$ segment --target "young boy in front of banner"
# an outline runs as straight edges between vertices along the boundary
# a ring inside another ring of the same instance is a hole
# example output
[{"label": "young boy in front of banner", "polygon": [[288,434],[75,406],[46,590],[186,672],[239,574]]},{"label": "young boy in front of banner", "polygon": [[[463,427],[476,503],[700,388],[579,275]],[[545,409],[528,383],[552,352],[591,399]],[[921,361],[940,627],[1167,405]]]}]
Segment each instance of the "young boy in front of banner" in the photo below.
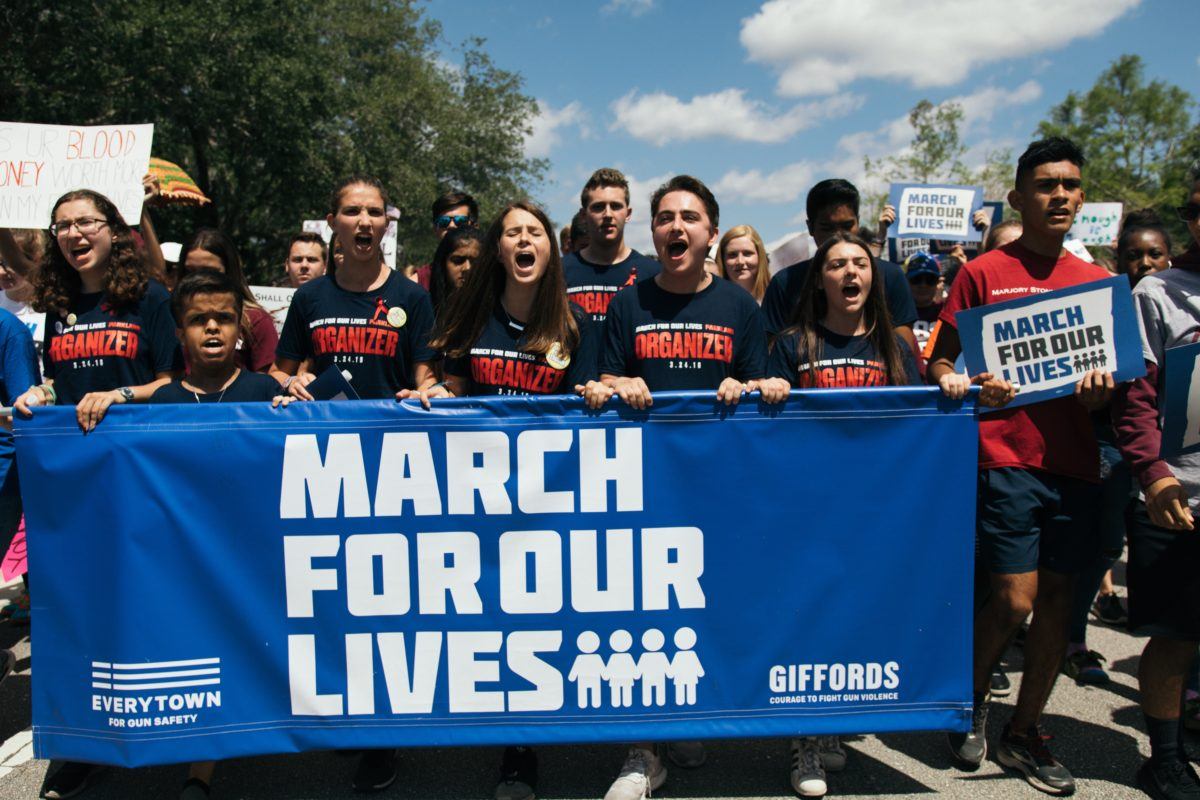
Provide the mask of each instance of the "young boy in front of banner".
[{"label": "young boy in front of banner", "polygon": [[1181,739],[1180,700],[1186,677],[1196,657],[1200,636],[1200,542],[1191,505],[1200,493],[1200,454],[1192,453],[1160,458],[1161,439],[1160,415],[1165,406],[1165,356],[1167,349],[1200,341],[1200,309],[1195,301],[1200,292],[1200,163],[1193,165],[1191,191],[1179,212],[1193,239],[1190,249],[1173,260],[1173,267],[1142,278],[1133,291],[1139,317],[1147,374],[1119,389],[1112,408],[1118,446],[1130,463],[1141,494],[1128,520],[1129,560],[1129,626],[1134,634],[1150,637],[1138,665],[1140,699],[1152,754],[1137,772],[1137,785],[1153,798],[1200,798],[1200,785]]},{"label": "young boy in front of banner", "polygon": [[[1092,369],[1076,385],[1074,395],[981,416],[977,521],[980,556],[992,593],[975,618],[974,715],[968,734],[948,734],[951,752],[962,769],[977,769],[987,754],[986,721],[991,674],[1009,639],[1032,609],[1033,617],[1026,642],[1024,676],[1014,714],[1003,732],[997,756],[1002,764],[1020,770],[1031,785],[1049,794],[1068,795],[1074,791],[1074,777],[1051,755],[1038,724],[1065,652],[1075,577],[1088,553],[1099,473],[1099,452],[1089,412],[1106,406],[1114,389],[1110,372]],[[1002,406],[1011,401],[1019,387],[986,373],[970,378],[955,372],[954,363],[961,350],[955,312],[1108,278],[1108,272],[1068,254],[1062,244],[1084,200],[1082,181],[1083,154],[1070,140],[1054,137],[1032,143],[1019,159],[1009,204],[1022,215],[1023,229],[1019,239],[969,262],[958,274],[939,319],[942,324],[932,347],[926,378],[950,396],[961,398],[972,383],[981,385],[980,404]]]},{"label": "young boy in front of banner", "polygon": [[[576,388],[593,408],[599,408],[615,394],[636,410],[653,405],[652,391],[679,390],[716,390],[718,399],[728,405],[736,404],[743,393],[758,390],[768,403],[785,400],[789,388],[785,380],[767,379],[766,336],[759,308],[751,295],[730,282],[715,278],[704,269],[705,257],[718,238],[719,207],[710,190],[698,179],[686,175],[674,177],[655,192],[651,200],[652,235],[662,271],[616,293],[608,307],[604,348],[600,366],[601,379]],[[605,800],[638,800],[662,786],[668,774],[652,743],[633,744],[619,776],[606,793]],[[677,742],[667,746],[671,760],[683,767],[699,766],[705,759],[701,742]],[[687,352],[687,330],[704,330],[711,346]]]},{"label": "young boy in front of banner", "polygon": [[[283,396],[279,383],[270,376],[238,368],[236,350],[243,310],[241,294],[225,274],[215,270],[203,269],[188,274],[177,285],[170,301],[179,339],[190,367],[188,375],[159,388],[150,399],[149,403],[198,403],[271,402],[273,406],[288,405],[292,398]],[[192,763],[180,800],[202,800],[208,798],[215,762]]]}]

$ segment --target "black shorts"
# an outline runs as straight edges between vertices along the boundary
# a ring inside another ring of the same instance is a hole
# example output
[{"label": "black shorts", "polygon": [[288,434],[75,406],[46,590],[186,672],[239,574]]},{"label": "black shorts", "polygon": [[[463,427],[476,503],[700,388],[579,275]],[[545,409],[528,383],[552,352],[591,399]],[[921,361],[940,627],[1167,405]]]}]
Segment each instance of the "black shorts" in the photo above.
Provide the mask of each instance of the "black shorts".
[{"label": "black shorts", "polygon": [[1128,587],[1129,629],[1138,636],[1152,636],[1187,641],[1200,641],[1200,531],[1173,531],[1156,526],[1151,522],[1143,502],[1138,501],[1130,514],[1127,527],[1129,546],[1127,579]]},{"label": "black shorts", "polygon": [[997,574],[1020,574],[1034,572],[1040,567],[1062,574],[1075,574],[1095,557],[1094,535],[1099,486],[1080,480],[1026,469],[1005,467],[980,470],[978,487],[977,526],[980,564],[987,572]]}]

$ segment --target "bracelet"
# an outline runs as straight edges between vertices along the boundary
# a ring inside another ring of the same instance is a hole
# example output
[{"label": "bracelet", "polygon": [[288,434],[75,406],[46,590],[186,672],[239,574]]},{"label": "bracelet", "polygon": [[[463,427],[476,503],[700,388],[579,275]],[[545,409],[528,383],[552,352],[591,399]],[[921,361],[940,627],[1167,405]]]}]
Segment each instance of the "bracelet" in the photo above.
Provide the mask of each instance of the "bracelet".
[{"label": "bracelet", "polygon": [[282,385],[282,389],[286,392],[294,380],[299,376],[293,375],[287,378]]},{"label": "bracelet", "polygon": [[47,383],[43,383],[35,387],[41,390],[46,400],[49,405],[55,405],[57,401],[57,396],[53,386]]}]

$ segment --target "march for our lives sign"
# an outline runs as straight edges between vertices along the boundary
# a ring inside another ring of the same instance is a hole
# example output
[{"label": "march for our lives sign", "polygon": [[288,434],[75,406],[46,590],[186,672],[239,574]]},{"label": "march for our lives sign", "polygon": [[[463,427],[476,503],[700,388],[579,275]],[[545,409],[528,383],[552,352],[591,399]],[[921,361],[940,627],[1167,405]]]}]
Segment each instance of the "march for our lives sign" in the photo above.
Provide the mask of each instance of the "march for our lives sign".
[{"label": "march for our lives sign", "polygon": [[[635,412],[614,402],[601,413],[585,411],[579,398],[485,398],[420,405],[387,401],[324,403],[114,407],[96,431],[80,435],[71,408],[40,409],[16,431],[37,608],[33,695],[34,742],[37,755],[133,766],[311,749],[658,740],[968,728],[971,712],[972,541],[977,424],[974,408],[923,388],[799,391],[781,406],[760,405],[753,395],[729,410],[711,394],[657,394],[651,411]],[[897,461],[944,476],[938,515],[892,474]],[[731,458],[745,468],[720,471]]]},{"label": "march for our lives sign", "polygon": [[921,238],[954,241],[980,241],[982,234],[972,223],[973,213],[983,207],[983,188],[978,186],[934,185],[893,183],[890,190],[889,202],[896,210],[896,219],[888,232],[889,238]]},{"label": "march for our lives sign", "polygon": [[1007,407],[1031,404],[1073,393],[1076,384],[1089,370],[1109,370],[1117,383],[1145,375],[1139,331],[1127,277],[1117,276],[1064,289],[960,311],[955,316],[966,366],[971,375],[987,372],[1021,386],[1018,395]]},{"label": "march for our lives sign", "polygon": [[1161,457],[1166,458],[1176,455],[1200,451],[1200,342],[1166,349],[1165,354],[1165,385],[1162,421]]}]

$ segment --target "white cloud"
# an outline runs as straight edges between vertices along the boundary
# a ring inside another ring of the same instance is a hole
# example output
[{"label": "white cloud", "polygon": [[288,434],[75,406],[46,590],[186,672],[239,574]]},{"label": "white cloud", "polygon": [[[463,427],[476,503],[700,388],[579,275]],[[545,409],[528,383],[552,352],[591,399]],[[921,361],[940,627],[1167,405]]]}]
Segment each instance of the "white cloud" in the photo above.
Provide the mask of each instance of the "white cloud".
[{"label": "white cloud", "polygon": [[635,138],[660,146],[673,142],[710,138],[726,138],[740,141],[775,143],[786,141],[800,131],[813,127],[824,120],[849,113],[862,105],[863,99],[855,95],[845,94],[814,102],[799,104],[782,113],[759,101],[747,99],[743,89],[731,88],[714,93],[695,96],[687,101],[663,92],[639,94],[635,88],[612,104],[615,119],[611,126],[613,130],[623,129]]},{"label": "white cloud", "polygon": [[768,65],[778,73],[777,91],[786,96],[823,95],[835,93],[858,79],[871,78],[906,82],[916,87],[951,86],[965,79],[974,67],[1011,58],[1023,58],[1065,46],[1072,41],[1097,34],[1141,0],[1009,0],[1000,3],[993,0],[910,0],[904,4],[889,0],[862,0],[834,3],[824,0],[767,0],[756,14],[743,20],[739,38],[751,61]]},{"label": "white cloud", "polygon": [[610,14],[623,11],[636,18],[654,9],[656,5],[656,0],[610,0],[607,4],[601,8],[601,13]]},{"label": "white cloud", "polygon": [[[903,154],[911,142],[914,132],[906,114],[886,122],[874,131],[859,131],[842,136],[838,143],[838,152],[833,159],[819,161],[801,160],[765,173],[758,169],[743,171],[729,170],[712,185],[719,201],[780,204],[800,202],[815,182],[828,177],[847,178],[866,194],[883,189],[865,175],[864,158]],[[959,130],[969,148],[966,159],[969,163],[982,162],[984,153],[1001,144],[982,137],[988,124],[1007,108],[1032,102],[1042,96],[1042,86],[1031,80],[1015,88],[986,87],[970,94],[951,98],[944,102],[957,102],[965,113]],[[803,224],[807,215],[801,209],[788,224]]]},{"label": "white cloud", "polygon": [[525,153],[527,157],[534,158],[546,157],[561,142],[563,129],[573,127],[577,128],[581,136],[586,138],[589,134],[587,123],[588,117],[579,101],[574,101],[557,110],[544,101],[538,100],[538,115],[532,123],[530,132],[525,141]]}]

